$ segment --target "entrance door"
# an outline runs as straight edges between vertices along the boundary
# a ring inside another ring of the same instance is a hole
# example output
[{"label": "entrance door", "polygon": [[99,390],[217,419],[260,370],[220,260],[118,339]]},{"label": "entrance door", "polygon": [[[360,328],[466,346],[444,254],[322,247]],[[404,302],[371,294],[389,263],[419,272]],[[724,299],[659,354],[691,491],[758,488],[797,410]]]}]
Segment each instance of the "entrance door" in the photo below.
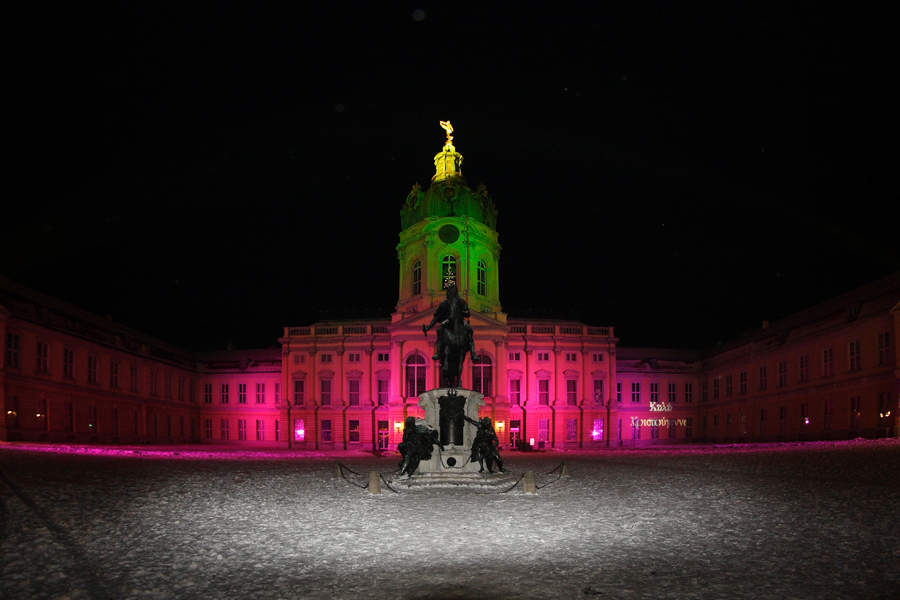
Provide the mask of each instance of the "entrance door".
[{"label": "entrance door", "polygon": [[389,422],[385,420],[379,420],[377,424],[377,446],[378,450],[385,450],[389,449]]},{"label": "entrance door", "polygon": [[510,437],[510,449],[516,449],[520,441],[521,441],[520,420],[511,420],[510,423],[509,435]]}]

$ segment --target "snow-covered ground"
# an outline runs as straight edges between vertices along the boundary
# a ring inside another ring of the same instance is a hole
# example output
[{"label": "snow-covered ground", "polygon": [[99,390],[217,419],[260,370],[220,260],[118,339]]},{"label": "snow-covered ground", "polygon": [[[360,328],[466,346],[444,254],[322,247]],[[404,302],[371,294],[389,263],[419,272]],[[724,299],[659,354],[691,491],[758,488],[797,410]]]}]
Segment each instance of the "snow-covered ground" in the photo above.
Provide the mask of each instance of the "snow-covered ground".
[{"label": "snow-covered ground", "polygon": [[[368,599],[609,598],[800,598],[900,598],[900,440],[832,442],[584,452],[505,453],[506,464],[516,473],[534,469],[542,487],[536,496],[523,495],[521,485],[504,495],[421,490],[374,495],[334,476],[336,460],[361,473],[396,470],[398,456],[376,457],[370,454],[227,451],[195,446],[117,449],[68,446],[0,445],[1,598],[185,598],[363,598]],[[572,476],[560,479],[545,473],[566,460]],[[367,477],[347,474],[360,485]]]}]

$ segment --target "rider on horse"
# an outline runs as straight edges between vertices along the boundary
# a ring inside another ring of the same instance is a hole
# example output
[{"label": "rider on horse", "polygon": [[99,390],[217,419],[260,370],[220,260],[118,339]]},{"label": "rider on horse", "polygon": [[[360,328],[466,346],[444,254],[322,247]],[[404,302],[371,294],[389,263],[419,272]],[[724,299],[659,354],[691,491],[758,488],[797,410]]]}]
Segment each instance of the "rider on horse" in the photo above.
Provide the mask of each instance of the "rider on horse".
[{"label": "rider on horse", "polygon": [[437,351],[432,360],[442,360],[444,355],[450,333],[449,329],[453,328],[457,322],[461,323],[464,347],[470,351],[472,362],[480,362],[475,350],[472,327],[464,320],[470,317],[470,312],[466,301],[459,296],[456,284],[450,284],[447,289],[447,296],[438,307],[429,325],[423,325],[423,331],[426,332],[437,323],[440,323],[437,332]]}]

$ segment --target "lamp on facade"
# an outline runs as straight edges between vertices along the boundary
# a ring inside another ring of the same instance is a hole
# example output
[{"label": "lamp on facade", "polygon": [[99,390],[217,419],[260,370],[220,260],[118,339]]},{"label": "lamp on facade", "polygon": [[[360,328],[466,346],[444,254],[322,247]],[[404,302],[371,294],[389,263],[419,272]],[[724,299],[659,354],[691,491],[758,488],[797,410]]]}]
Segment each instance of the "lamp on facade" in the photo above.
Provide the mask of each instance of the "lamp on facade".
[{"label": "lamp on facade", "polygon": [[394,424],[395,432],[399,434],[401,431],[403,427],[403,423],[399,422],[395,422]]},{"label": "lamp on facade", "polygon": [[496,424],[499,431],[502,435],[504,429],[505,423],[502,421],[498,421]]}]

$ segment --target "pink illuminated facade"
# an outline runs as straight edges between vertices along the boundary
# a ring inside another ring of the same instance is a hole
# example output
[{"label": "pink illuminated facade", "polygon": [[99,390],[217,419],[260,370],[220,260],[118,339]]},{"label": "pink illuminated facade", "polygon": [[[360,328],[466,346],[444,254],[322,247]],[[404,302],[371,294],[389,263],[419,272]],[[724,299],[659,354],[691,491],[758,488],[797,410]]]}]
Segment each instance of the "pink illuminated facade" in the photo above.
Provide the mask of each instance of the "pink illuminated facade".
[{"label": "pink illuminated facade", "polygon": [[434,332],[422,333],[452,280],[469,306],[480,364],[467,363],[462,386],[485,394],[483,414],[492,417],[506,448],[523,441],[539,448],[591,448],[683,443],[837,439],[898,435],[900,272],[704,352],[621,347],[612,327],[596,327],[573,321],[515,319],[503,313],[499,297],[499,254],[495,205],[483,185],[472,192],[461,172],[462,159],[449,139],[435,159],[436,173],[427,191],[415,185],[403,204],[399,245],[399,300],[394,313],[385,319],[328,321],[284,329],[279,348],[205,353],[190,353],[0,277],[0,339],[4,340],[0,395],[6,418],[0,424],[0,440],[125,444],[192,442],[309,449],[372,450],[396,448],[405,416],[421,416],[417,395],[439,385]]}]

